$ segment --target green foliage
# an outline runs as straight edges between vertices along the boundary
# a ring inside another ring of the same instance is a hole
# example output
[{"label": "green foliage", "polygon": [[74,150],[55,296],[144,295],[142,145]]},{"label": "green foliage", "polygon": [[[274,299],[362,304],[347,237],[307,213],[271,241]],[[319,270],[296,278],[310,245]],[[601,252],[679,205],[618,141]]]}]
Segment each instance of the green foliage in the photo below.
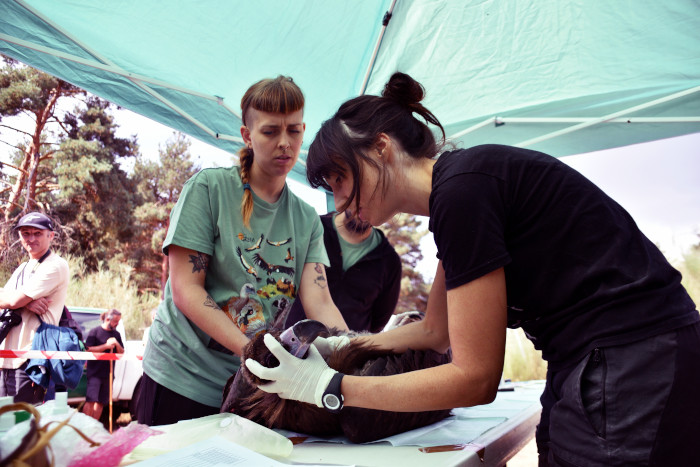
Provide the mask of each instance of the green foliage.
[{"label": "green foliage", "polygon": [[[546,363],[542,360],[540,351],[535,350],[534,345],[526,338],[522,329],[513,330],[508,329],[504,367],[504,378],[508,378],[514,381],[521,381],[537,379],[544,379],[546,375]],[[697,306],[700,301],[700,243],[691,249],[684,257],[684,261],[674,265],[683,275],[682,283]]]},{"label": "green foliage", "polygon": [[[0,119],[21,115],[33,119],[35,125],[33,131],[27,132],[4,123],[0,128],[3,132],[0,141],[16,148],[13,164],[4,168],[11,167],[13,172],[3,172],[2,180],[7,182],[0,188],[0,200],[3,206],[3,217],[6,222],[16,218],[24,212],[41,208],[44,212],[51,203],[51,194],[56,188],[56,177],[49,166],[54,154],[53,146],[57,141],[49,141],[49,135],[45,131],[48,124],[57,122],[57,103],[62,99],[85,95],[84,91],[66,82],[29,67],[24,66],[3,56],[4,65],[0,70]],[[16,145],[5,140],[6,132],[12,132],[16,135],[24,135],[25,140]],[[0,238],[0,246],[5,246],[6,234]]]},{"label": "green foliage", "polygon": [[[40,210],[52,216],[58,225],[58,237],[54,242],[54,248],[64,255],[69,254],[82,260],[81,267],[86,271],[103,273],[105,268],[115,269],[119,264],[131,267],[130,279],[141,292],[160,292],[167,278],[168,266],[161,249],[169,223],[169,215],[186,180],[199,170],[189,152],[190,142],[183,134],[175,134],[159,152],[159,160],[153,161],[142,158],[135,138],[121,138],[116,136],[117,127],[109,103],[48,75],[6,59],[5,65],[0,71],[0,116],[34,115],[35,126],[31,132],[2,125],[0,129],[16,131],[26,138],[15,145],[12,164],[2,164],[0,195],[4,215],[0,221],[0,243],[3,268],[24,254],[10,247],[16,241],[11,230],[18,217],[29,210]],[[71,98],[72,111],[58,110],[57,100],[67,96]],[[129,172],[122,167],[134,167]]]},{"label": "green foliage", "polygon": [[99,263],[113,258],[134,238],[133,211],[141,201],[135,189],[135,183],[121,167],[121,162],[136,157],[137,149],[136,141],[132,139],[117,138],[115,134],[117,126],[108,111],[110,104],[98,98],[91,97],[86,100],[86,107],[76,107],[72,113],[67,113],[64,118],[63,127],[66,131],[55,159],[55,171],[59,176],[59,189],[52,207],[65,226],[71,232],[69,250],[72,254],[82,257],[87,268],[97,270]]},{"label": "green foliage", "polygon": [[84,92],[64,81],[30,67],[21,65],[16,61],[2,55],[4,64],[0,71],[0,116],[14,116],[25,111],[37,114],[46,111],[47,107],[55,93],[60,92],[66,95],[73,95]]},{"label": "green foliage", "polygon": [[68,255],[64,258],[69,262],[69,266],[72,276],[69,286],[66,304],[70,306],[80,306],[102,308],[115,308],[121,311],[126,332],[127,340],[137,340],[141,339],[144,329],[152,324],[152,311],[157,307],[160,300],[159,295],[139,293],[132,280],[134,270],[127,264],[115,262],[109,265],[101,264],[98,272],[86,273],[84,263],[80,258]]},{"label": "green foliage", "polygon": [[420,273],[415,269],[419,261],[423,258],[420,248],[420,239],[427,234],[427,230],[421,228],[421,221],[417,216],[405,214],[399,214],[380,227],[399,255],[402,262],[401,291],[395,313],[400,313],[414,310],[425,311],[430,288]]},{"label": "green foliage", "polygon": [[0,286],[4,286],[11,276],[13,272],[22,262],[27,260],[27,255],[20,243],[17,234],[8,236],[10,240],[8,247],[3,250],[0,256]]},{"label": "green foliage", "polygon": [[182,133],[174,133],[163,148],[159,148],[159,161],[154,161],[138,158],[134,167],[133,178],[142,203],[134,209],[134,246],[129,254],[138,273],[135,278],[141,290],[161,291],[167,278],[167,260],[161,250],[169,225],[169,215],[177,200],[186,181],[199,170],[199,166],[195,164],[189,151],[190,142]]},{"label": "green foliage", "polygon": [[696,245],[685,255],[682,263],[676,266],[678,270],[682,273],[682,283],[686,289],[696,305],[697,308],[700,303],[700,243]]},{"label": "green foliage", "polygon": [[541,358],[541,351],[536,350],[533,344],[525,335],[523,329],[507,329],[506,342],[506,349],[504,361],[503,378],[515,381],[524,381],[544,379],[546,378],[547,363]]}]

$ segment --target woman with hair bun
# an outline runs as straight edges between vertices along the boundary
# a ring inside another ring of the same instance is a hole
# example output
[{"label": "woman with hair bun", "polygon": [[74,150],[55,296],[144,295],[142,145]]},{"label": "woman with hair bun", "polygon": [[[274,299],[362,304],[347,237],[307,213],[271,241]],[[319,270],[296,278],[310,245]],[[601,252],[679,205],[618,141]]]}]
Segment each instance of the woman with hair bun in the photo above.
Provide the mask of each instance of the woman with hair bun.
[{"label": "woman with hair bun", "polygon": [[157,426],[219,413],[225,384],[239,367],[242,348],[252,337],[270,327],[277,316],[284,316],[294,300],[300,297],[309,316],[329,326],[348,329],[327,288],[324,264],[329,264],[323,241],[323,228],[315,210],[292,193],[286,185],[286,177],[296,162],[301,148],[305,127],[303,120],[304,95],[291,78],[280,76],[255,82],[241,99],[242,119],[241,133],[245,146],[240,150],[240,166],[204,169],[187,181],[172,212],[163,250],[169,258],[170,274],[161,303],[149,332],[143,363],[144,369],[138,413],[139,423]]},{"label": "woman with hair bun", "polygon": [[[498,145],[485,145],[439,153],[444,147],[444,130],[435,116],[422,105],[423,87],[406,74],[395,73],[380,96],[361,96],[344,103],[333,117],[324,123],[309,150],[307,168],[310,184],[332,190],[338,211],[348,208],[376,227],[401,212],[429,217],[439,261],[424,320],[363,339],[387,349],[452,349],[453,362],[439,367],[386,377],[361,377],[337,374],[312,352],[306,361],[291,356],[273,341],[265,342],[282,364],[270,369],[248,360],[245,365],[261,378],[273,381],[260,389],[321,406],[334,396],[348,406],[397,411],[419,411],[485,404],[493,401],[502,374],[506,328],[522,327],[548,364],[547,382],[541,399],[543,410],[536,436],[541,465],[690,465],[695,459],[696,426],[700,417],[700,400],[695,393],[700,384],[700,314],[680,282],[681,276],[638,228],[629,214],[591,182],[558,159],[532,150]],[[442,134],[442,142],[437,142],[427,124],[435,125]],[[318,339],[318,350],[327,352],[328,343]]]}]

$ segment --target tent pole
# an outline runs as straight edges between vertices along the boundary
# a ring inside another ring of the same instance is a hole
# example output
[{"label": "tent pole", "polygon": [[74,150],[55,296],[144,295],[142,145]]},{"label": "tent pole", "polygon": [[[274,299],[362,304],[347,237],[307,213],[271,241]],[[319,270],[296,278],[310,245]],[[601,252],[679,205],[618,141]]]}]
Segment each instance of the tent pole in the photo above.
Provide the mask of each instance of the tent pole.
[{"label": "tent pole", "polygon": [[628,113],[632,113],[637,111],[692,94],[696,92],[700,91],[700,85],[692,88],[676,93],[639,105],[629,108],[598,118],[591,119],[585,122],[560,130],[527,140],[515,145],[518,147],[525,147],[550,139],[582,129],[604,122],[608,121]]},{"label": "tent pole", "polygon": [[[455,134],[448,137],[448,139],[452,140],[460,137],[492,123],[496,122],[497,117],[490,117],[485,120],[468,128],[462,130]],[[499,116],[499,121],[501,120]]]},{"label": "tent pole", "polygon": [[[78,46],[93,56],[99,61],[108,66],[105,70],[120,74],[128,79],[141,88],[145,90],[143,83],[149,82],[165,88],[174,90],[210,100],[216,101],[229,112],[238,118],[242,120],[242,116],[224,102],[223,98],[200,93],[168,83],[148,79],[142,76],[138,76],[132,73],[127,73],[113,62],[78,39],[56,23],[28,4],[23,0],[14,0],[20,5],[28,11]],[[204,129],[199,122],[192,121],[187,115],[181,114],[186,118],[199,127]],[[231,141],[243,143],[242,139],[234,137]],[[205,129],[208,133],[211,132],[211,136],[215,135],[211,130]],[[154,95],[158,99],[167,104],[165,101]]]},{"label": "tent pole", "polygon": [[199,97],[215,101],[221,101],[218,97],[200,93],[189,89],[176,86],[166,82],[149,78],[125,71],[103,56],[76,38],[54,22],[22,0],[13,0],[27,10],[39,19],[71,41],[76,45],[95,57],[99,62],[92,61],[42,46],[17,38],[4,34],[0,34],[0,40],[18,45],[56,57],[68,60],[88,66],[117,74],[127,78],[158,85],[158,86],[190,94]]},{"label": "tent pole", "polygon": [[[621,117],[613,118],[600,123],[689,123],[700,122],[700,116],[695,117]],[[544,117],[540,118],[534,117],[498,117],[498,121],[504,123],[578,123],[591,121],[591,117],[554,117],[550,118]]]},{"label": "tent pole", "polygon": [[[508,123],[520,124],[549,123],[586,123],[591,121],[592,119],[588,117],[490,117],[485,120],[448,137],[448,139],[453,140],[479,129],[483,127],[496,122],[505,124]],[[696,117],[622,117],[610,118],[599,123],[691,123],[700,122],[700,116]]]},{"label": "tent pole", "polygon": [[[2,33],[0,33],[0,41],[2,41],[40,52],[58,58],[74,62],[88,67],[110,72],[125,78],[159,86],[164,88],[173,90],[209,100],[221,103],[221,97],[201,93],[190,89],[174,85],[167,82],[123,70],[117,67],[101,63],[93,60],[89,60],[30,42]],[[227,105],[222,105],[226,108],[229,109]]]},{"label": "tent pole", "polygon": [[238,117],[228,106],[224,105],[220,97],[206,95],[182,88],[175,87],[164,82],[160,82],[130,73],[110,65],[88,60],[78,57],[52,50],[45,47],[34,44],[0,33],[0,40],[18,45],[57,57],[123,76],[140,88],[204,131],[210,136],[214,138],[243,143],[240,137],[219,134],[209,128],[149,87],[144,84],[144,82],[183,92],[217,102],[232,113]]},{"label": "tent pole", "polygon": [[382,28],[380,32],[378,40],[376,44],[367,70],[360,90],[358,95],[362,95],[365,93],[367,85],[377,57],[379,49],[381,45],[385,31],[391,18],[393,11],[394,7],[398,0],[393,0],[391,5],[388,10],[385,14],[383,19]]},{"label": "tent pole", "polygon": [[151,88],[139,82],[135,82],[133,83],[164,104],[202,130],[212,137],[218,139],[233,141],[243,144],[242,138],[229,135],[220,134],[212,130],[191,115]]},{"label": "tent pole", "polygon": [[[200,97],[217,102],[228,111],[240,119],[241,117],[236,111],[223,102],[223,98],[204,94],[163,82],[157,82],[157,80],[151,80],[145,77],[126,72],[109,59],[93,49],[37,10],[29,5],[23,0],[14,0],[20,5],[43,22],[58,32],[91,55],[100,62],[108,67],[103,70],[124,76],[142,89],[146,90],[144,83],[148,82],[159,86]],[[59,57],[59,55],[48,51],[51,49],[41,50],[37,47],[29,47],[44,53]],[[182,114],[196,125],[202,127],[200,123],[190,120],[189,116]],[[83,64],[91,67],[90,61],[86,60]],[[67,53],[65,59],[71,60]],[[242,141],[233,140],[242,143]],[[154,97],[159,98],[155,94]],[[204,130],[209,132],[212,130]],[[162,102],[167,103],[161,99]]]}]

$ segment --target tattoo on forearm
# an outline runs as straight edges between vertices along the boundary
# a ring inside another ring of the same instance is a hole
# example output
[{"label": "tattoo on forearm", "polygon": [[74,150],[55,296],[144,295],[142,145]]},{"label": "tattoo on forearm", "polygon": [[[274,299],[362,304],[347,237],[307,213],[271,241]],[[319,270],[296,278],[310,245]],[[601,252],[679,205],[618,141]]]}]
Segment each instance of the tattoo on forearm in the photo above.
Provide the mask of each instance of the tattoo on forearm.
[{"label": "tattoo on forearm", "polygon": [[189,255],[190,261],[193,265],[193,269],[192,272],[194,273],[207,270],[209,262],[209,256],[197,251],[197,255]]},{"label": "tattoo on forearm", "polygon": [[218,305],[210,295],[207,295],[206,300],[205,298],[204,306],[206,306],[215,309],[220,310],[220,308]]},{"label": "tattoo on forearm", "polygon": [[320,263],[316,263],[314,267],[315,272],[319,275],[314,279],[314,283],[320,287],[321,288],[326,288],[327,286],[327,282],[326,278],[324,274],[324,266]]}]

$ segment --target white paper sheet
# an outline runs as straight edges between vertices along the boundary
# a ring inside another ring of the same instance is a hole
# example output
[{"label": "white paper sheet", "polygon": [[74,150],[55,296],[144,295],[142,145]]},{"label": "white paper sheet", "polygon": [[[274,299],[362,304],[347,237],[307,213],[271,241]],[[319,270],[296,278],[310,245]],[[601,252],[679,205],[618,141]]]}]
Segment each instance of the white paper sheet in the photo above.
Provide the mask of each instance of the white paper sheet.
[{"label": "white paper sheet", "polygon": [[[134,464],[140,467],[217,467],[221,466],[284,467],[289,465],[264,456],[256,452],[229,441],[219,436],[215,436],[180,449]],[[315,466],[311,464],[303,464],[311,467]]]},{"label": "white paper sheet", "polygon": [[[530,382],[510,383],[515,390],[498,392],[495,401],[489,404],[465,408],[453,409],[449,417],[432,425],[412,430],[372,442],[366,444],[387,443],[393,446],[412,446],[427,447],[436,445],[469,443],[484,433],[502,423],[509,418],[519,413],[524,409],[534,404],[539,404],[538,400],[544,386],[544,381],[534,381]],[[292,432],[287,430],[275,429],[275,431],[288,438],[292,437],[303,438],[305,443],[319,442],[327,443],[353,444],[344,436],[339,436],[327,438]]]}]

